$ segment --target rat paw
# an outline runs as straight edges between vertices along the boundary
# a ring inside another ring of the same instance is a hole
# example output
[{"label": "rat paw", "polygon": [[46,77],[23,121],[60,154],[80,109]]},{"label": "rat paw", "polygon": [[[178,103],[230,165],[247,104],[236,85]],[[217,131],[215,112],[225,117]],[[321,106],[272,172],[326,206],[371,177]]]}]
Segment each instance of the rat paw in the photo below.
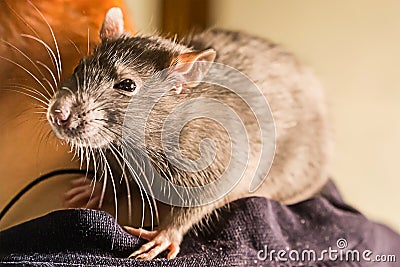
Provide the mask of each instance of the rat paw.
[{"label": "rat paw", "polygon": [[64,195],[64,205],[68,208],[82,208],[99,209],[100,202],[102,190],[102,185],[99,183],[95,183],[89,178],[85,177],[81,177],[72,181],[71,185],[71,189]]},{"label": "rat paw", "polygon": [[155,258],[158,255],[166,250],[170,250],[167,256],[168,259],[174,259],[180,251],[180,244],[183,237],[178,232],[174,232],[166,230],[156,231],[149,231],[139,228],[124,227],[131,234],[140,237],[149,241],[149,242],[140,247],[137,251],[133,252],[129,257],[130,258],[135,257],[136,259],[151,260]]}]

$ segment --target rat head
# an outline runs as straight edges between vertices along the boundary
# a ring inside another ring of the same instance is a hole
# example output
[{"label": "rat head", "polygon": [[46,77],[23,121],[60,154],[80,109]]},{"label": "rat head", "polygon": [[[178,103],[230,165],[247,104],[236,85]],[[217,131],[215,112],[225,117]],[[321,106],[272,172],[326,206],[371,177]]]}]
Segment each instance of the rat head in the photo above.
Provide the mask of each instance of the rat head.
[{"label": "rat head", "polygon": [[[176,88],[181,88],[182,83],[189,87],[193,87],[198,84],[189,81],[199,80],[207,72],[208,68],[193,67],[195,62],[212,62],[215,57],[215,51],[211,49],[203,51],[193,51],[187,47],[156,36],[130,36],[124,33],[122,11],[118,8],[112,8],[107,13],[100,32],[101,42],[95,49],[93,54],[81,60],[71,76],[65,80],[51,100],[47,113],[47,118],[53,130],[58,137],[76,146],[98,148],[106,147],[111,144],[118,144],[121,139],[122,126],[126,110],[132,98],[140,96],[140,90],[146,90],[144,85],[149,78],[155,76],[166,68],[170,69],[169,74],[176,82]],[[176,90],[176,95],[182,91]]]}]

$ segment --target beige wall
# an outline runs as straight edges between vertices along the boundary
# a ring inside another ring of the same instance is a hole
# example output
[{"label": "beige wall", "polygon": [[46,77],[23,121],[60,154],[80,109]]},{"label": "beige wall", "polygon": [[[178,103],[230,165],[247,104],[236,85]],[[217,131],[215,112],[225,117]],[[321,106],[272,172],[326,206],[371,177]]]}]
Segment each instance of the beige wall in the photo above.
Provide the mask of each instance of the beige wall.
[{"label": "beige wall", "polygon": [[133,24],[139,33],[151,33],[158,29],[161,22],[159,11],[161,5],[160,0],[125,0],[127,4],[129,10],[132,15],[131,20]]},{"label": "beige wall", "polygon": [[273,40],[283,44],[298,55],[302,60],[313,68],[324,84],[327,90],[335,129],[336,147],[333,176],[346,200],[371,218],[388,224],[400,231],[400,175],[399,171],[400,161],[400,75],[400,1],[393,0],[375,1],[371,0],[333,1],[307,0],[300,1],[282,0],[252,0],[248,1],[236,0],[216,0],[213,11],[216,25],[228,28],[244,30]]}]

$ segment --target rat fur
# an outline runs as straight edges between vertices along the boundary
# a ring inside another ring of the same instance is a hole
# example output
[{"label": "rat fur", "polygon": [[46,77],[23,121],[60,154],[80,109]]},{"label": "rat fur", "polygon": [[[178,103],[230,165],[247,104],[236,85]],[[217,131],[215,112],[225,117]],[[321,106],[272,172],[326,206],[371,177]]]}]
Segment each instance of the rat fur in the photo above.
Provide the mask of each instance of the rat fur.
[{"label": "rat fur", "polygon": [[[182,154],[193,160],[201,156],[198,144],[205,138],[212,139],[217,150],[213,163],[206,168],[195,172],[190,172],[177,167],[168,160],[161,139],[163,122],[174,107],[187,101],[199,98],[211,98],[228,104],[239,116],[246,128],[251,152],[243,178],[229,194],[213,203],[197,207],[173,207],[169,215],[161,218],[159,228],[155,231],[127,228],[130,233],[144,237],[150,241],[131,255],[145,259],[152,259],[165,250],[169,250],[168,258],[173,258],[179,253],[179,246],[185,234],[217,208],[236,199],[248,196],[263,196],[289,204],[314,196],[327,180],[329,173],[329,158],[331,146],[330,132],[323,90],[313,73],[282,47],[266,40],[241,32],[213,29],[192,36],[184,42],[178,42],[155,35],[141,35],[131,36],[123,31],[122,13],[113,8],[107,14],[100,34],[102,41],[90,56],[82,59],[71,76],[61,86],[50,102],[47,116],[51,126],[56,135],[87,155],[101,153],[105,161],[114,156],[114,162],[104,167],[112,172],[124,172],[123,165],[115,163],[123,159],[120,149],[123,144],[122,135],[127,108],[132,99],[141,97],[140,90],[146,90],[145,83],[168,67],[180,75],[175,88],[161,99],[150,113],[145,131],[146,151],[136,151],[143,157],[147,157],[160,175],[176,184],[189,187],[208,184],[223,174],[228,163],[242,158],[230,155],[230,140],[225,128],[212,121],[205,119],[192,120],[180,131],[179,142]],[[267,178],[255,192],[249,192],[248,187],[258,163],[257,158],[261,148],[257,121],[246,103],[229,90],[216,85],[190,84],[185,82],[185,76],[196,75],[205,70],[180,69],[179,63],[192,63],[196,61],[222,63],[241,71],[257,84],[269,104],[274,119],[266,122],[275,125],[275,156]],[[130,113],[140,117],[142,107],[140,102]],[[200,111],[193,106],[183,117],[190,116]],[[121,90],[121,84],[135,87],[135,91]],[[131,138],[136,138],[133,130]]]}]

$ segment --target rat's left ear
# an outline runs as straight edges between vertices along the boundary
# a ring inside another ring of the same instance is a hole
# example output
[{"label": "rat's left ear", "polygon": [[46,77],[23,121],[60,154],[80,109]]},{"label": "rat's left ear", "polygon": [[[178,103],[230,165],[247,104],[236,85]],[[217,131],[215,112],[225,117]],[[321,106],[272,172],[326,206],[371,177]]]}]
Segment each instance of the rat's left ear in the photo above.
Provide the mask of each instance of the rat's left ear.
[{"label": "rat's left ear", "polygon": [[124,27],[123,14],[121,9],[116,7],[109,9],[104,19],[100,33],[100,37],[102,41],[107,40],[114,40],[118,38],[122,35],[124,31]]},{"label": "rat's left ear", "polygon": [[176,86],[180,86],[183,84],[187,87],[194,87],[198,85],[202,80],[209,70],[212,62],[214,62],[216,55],[216,51],[213,49],[208,49],[203,51],[197,51],[185,53],[178,55],[173,61],[171,65],[171,69],[170,73],[175,77],[180,84]]}]

